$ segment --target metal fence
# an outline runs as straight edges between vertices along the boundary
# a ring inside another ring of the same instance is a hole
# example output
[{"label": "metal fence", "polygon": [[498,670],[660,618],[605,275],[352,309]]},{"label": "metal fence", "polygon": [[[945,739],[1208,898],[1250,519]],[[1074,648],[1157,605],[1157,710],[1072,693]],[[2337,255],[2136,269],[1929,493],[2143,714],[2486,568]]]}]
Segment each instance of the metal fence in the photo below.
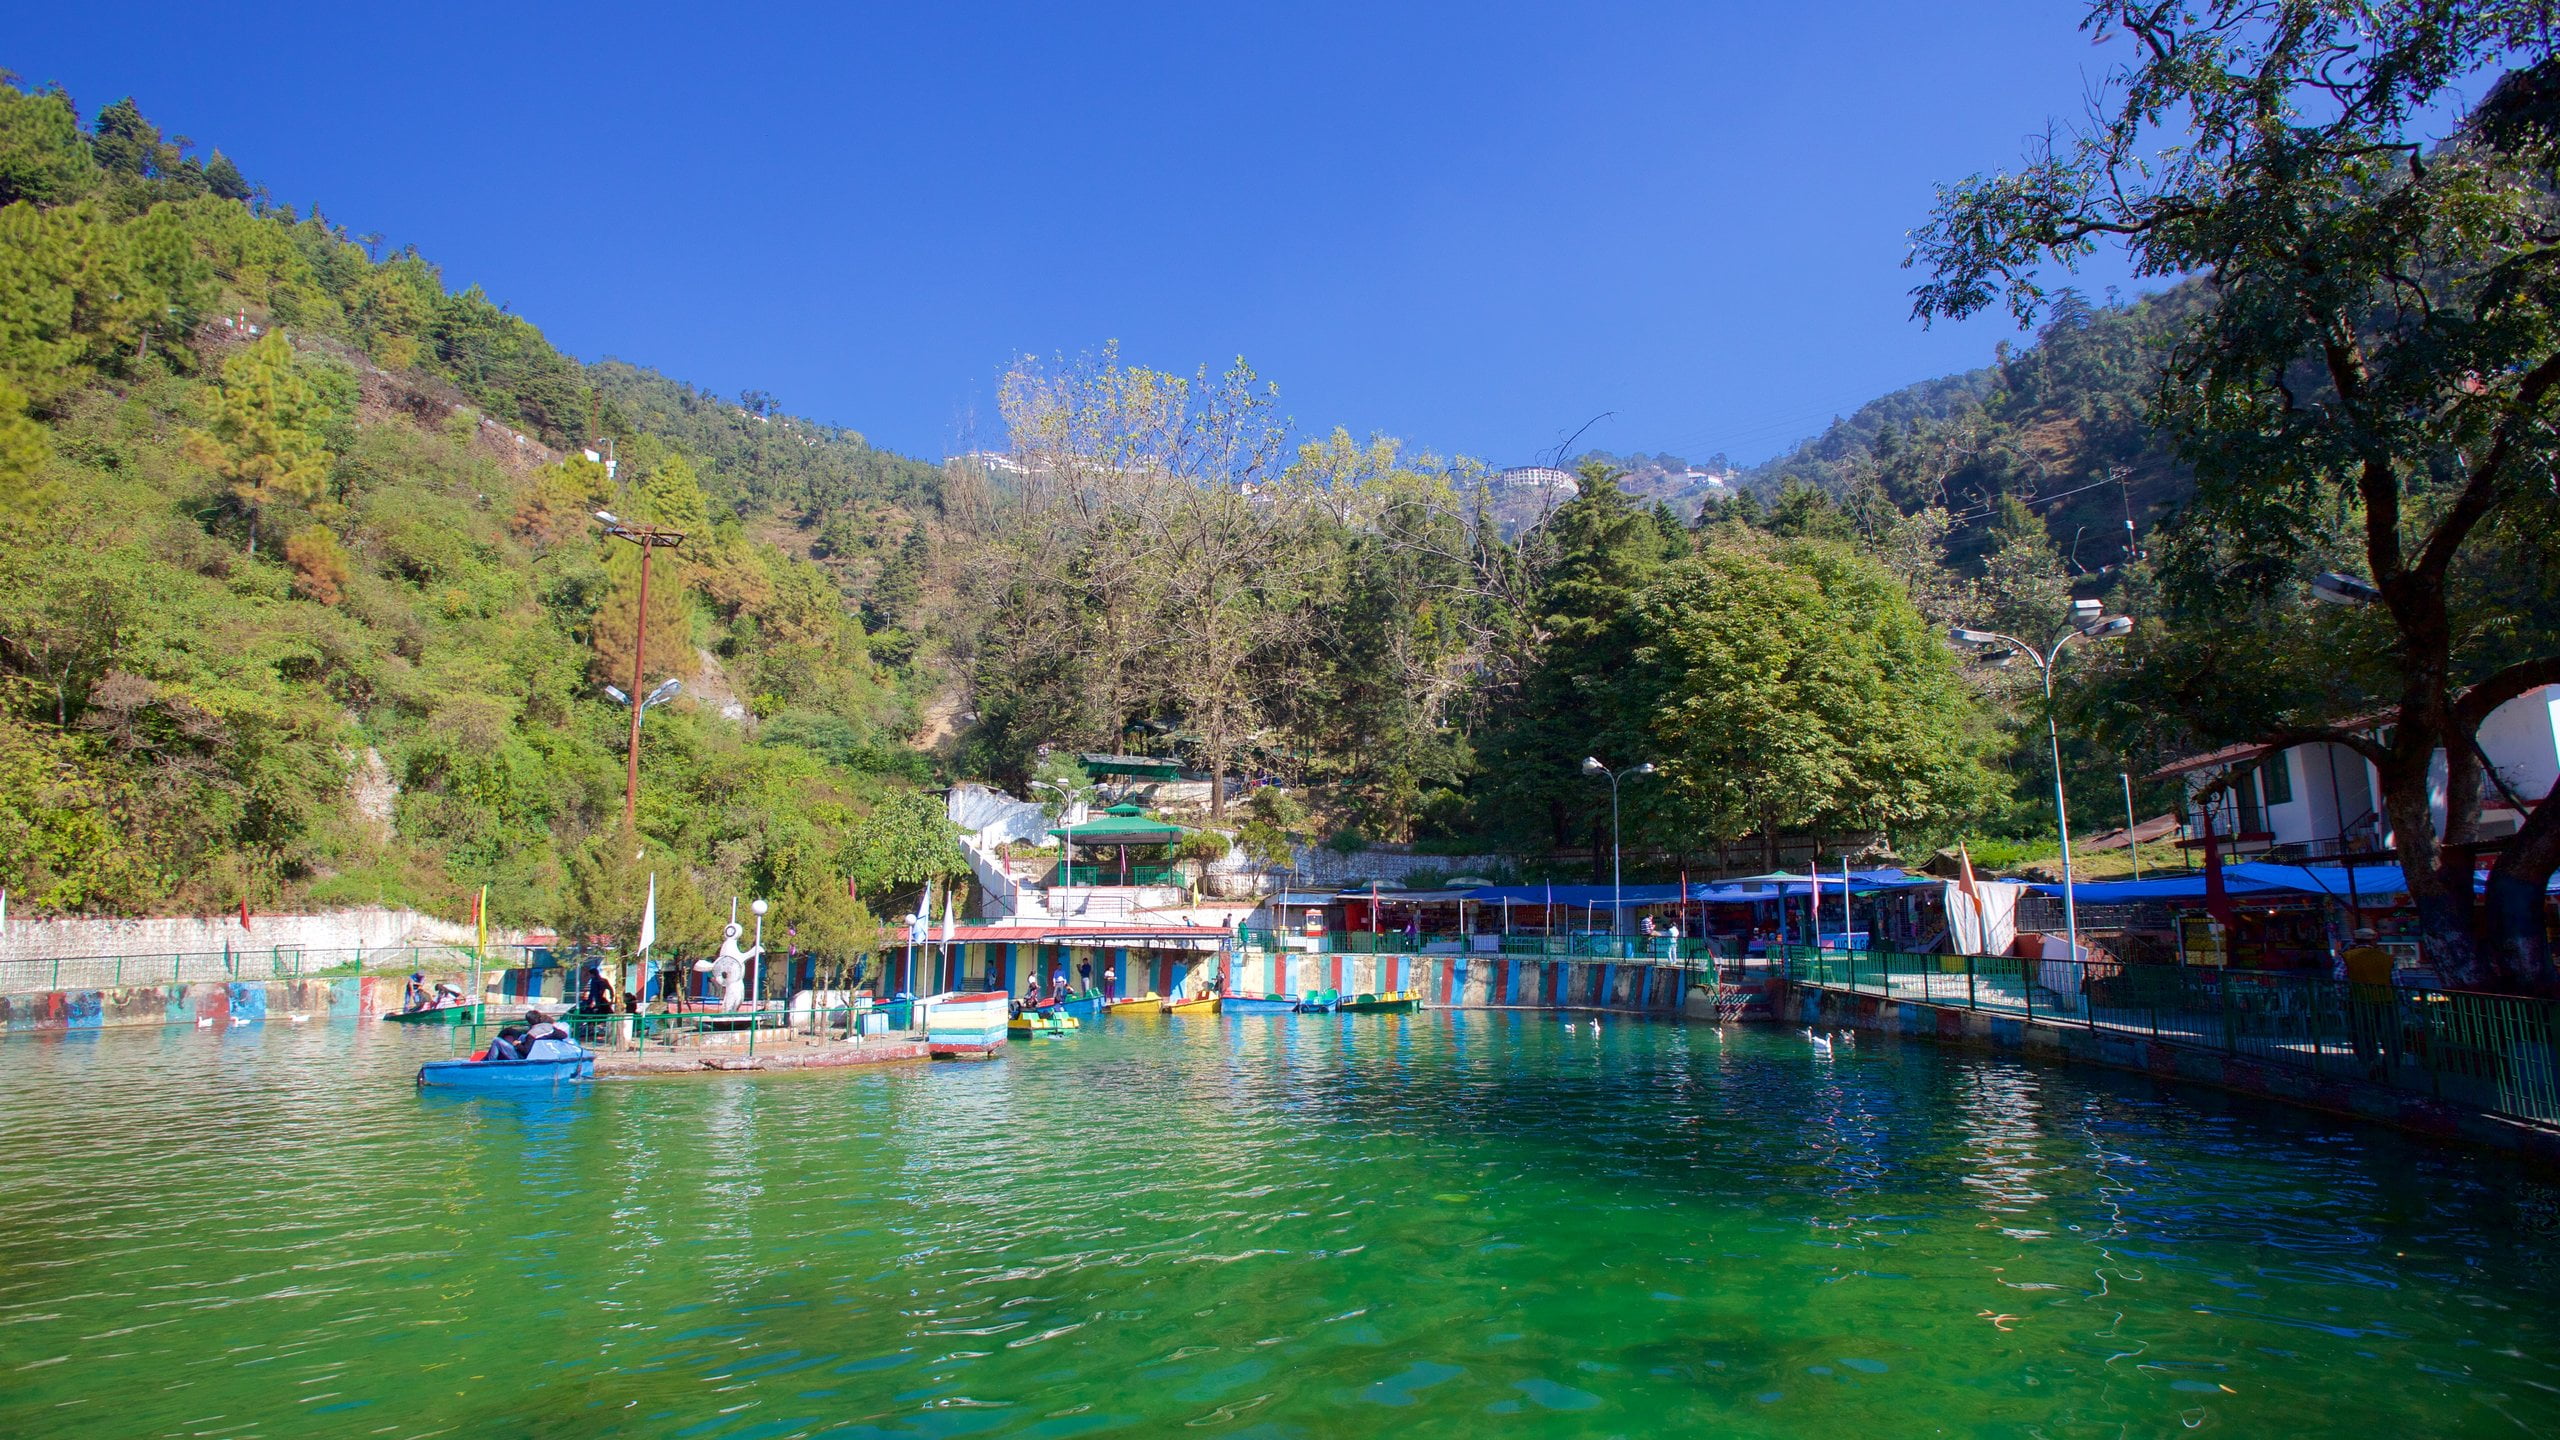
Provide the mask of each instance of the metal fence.
[{"label": "metal fence", "polygon": [[2560,1002],[2414,986],[2362,987],[2317,977],[2187,966],[1869,951],[1823,952],[1789,946],[1779,953],[1786,976],[1795,983],[1892,999],[2014,1015],[2024,1020],[2144,1036],[2348,1079],[2369,1080],[2544,1124],[2560,1124]]},{"label": "metal fence", "polygon": [[1238,943],[1244,950],[1268,952],[1285,939],[1287,951],[1305,954],[1489,955],[1516,958],[1595,959],[1674,965],[1732,958],[1730,942],[1721,949],[1710,939],[1601,934],[1456,934],[1427,932],[1343,930],[1312,936],[1247,927],[1238,931]]},{"label": "metal fence", "polygon": [[468,946],[432,944],[350,949],[275,947],[224,951],[0,960],[0,994],[213,983],[350,978],[363,975],[448,974],[518,968],[533,964],[533,950],[522,946],[492,946],[481,955]]}]

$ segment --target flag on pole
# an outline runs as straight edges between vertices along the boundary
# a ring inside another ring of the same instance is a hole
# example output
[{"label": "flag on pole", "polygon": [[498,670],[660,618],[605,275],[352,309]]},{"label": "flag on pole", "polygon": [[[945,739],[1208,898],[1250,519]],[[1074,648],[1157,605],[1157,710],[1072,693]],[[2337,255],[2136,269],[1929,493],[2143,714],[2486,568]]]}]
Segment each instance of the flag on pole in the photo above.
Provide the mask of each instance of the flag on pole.
[{"label": "flag on pole", "polygon": [[947,945],[953,941],[955,933],[954,896],[946,889],[944,903],[940,939],[943,944]]},{"label": "flag on pole", "polygon": [[244,893],[240,901],[238,913],[240,922],[244,930],[250,929],[250,918],[247,898]]},{"label": "flag on pole", "polygon": [[654,907],[655,887],[654,871],[649,878],[647,894],[634,954],[643,958],[656,939],[656,931]]},{"label": "flag on pole", "polygon": [[474,899],[474,914],[476,935],[475,950],[485,955],[487,930],[486,912],[487,888],[484,884]]},{"label": "flag on pole", "polygon": [[7,904],[7,893],[5,888],[0,888],[0,929],[5,929]]},{"label": "flag on pole", "polygon": [[1959,839],[1959,871],[1958,888],[1971,904],[1977,920],[1977,935],[1974,942],[1977,948],[1988,944],[1987,918],[1984,914],[1981,893],[1977,886],[1976,876],[1965,843]]}]

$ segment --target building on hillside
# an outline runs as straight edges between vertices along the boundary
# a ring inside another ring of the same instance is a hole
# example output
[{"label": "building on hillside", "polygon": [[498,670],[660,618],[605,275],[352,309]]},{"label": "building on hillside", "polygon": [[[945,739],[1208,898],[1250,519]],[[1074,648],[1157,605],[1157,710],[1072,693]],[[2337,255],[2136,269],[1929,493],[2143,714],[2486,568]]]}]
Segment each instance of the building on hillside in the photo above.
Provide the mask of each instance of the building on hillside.
[{"label": "building on hillside", "polygon": [[[2173,762],[2150,777],[2183,779],[2188,797],[2180,844],[2199,849],[2208,835],[2221,853],[2287,859],[2386,854],[2397,849],[2391,821],[2382,811],[2378,776],[2370,761],[2344,746],[2320,743],[2292,746],[2236,745]],[[2483,723],[2478,738],[2493,777],[2484,788],[2480,837],[2491,842],[2513,833],[2560,776],[2560,686],[2545,686],[2500,706]],[[2430,782],[2434,824],[2440,835],[2445,822],[2444,759],[2440,751],[2432,763]]]}]

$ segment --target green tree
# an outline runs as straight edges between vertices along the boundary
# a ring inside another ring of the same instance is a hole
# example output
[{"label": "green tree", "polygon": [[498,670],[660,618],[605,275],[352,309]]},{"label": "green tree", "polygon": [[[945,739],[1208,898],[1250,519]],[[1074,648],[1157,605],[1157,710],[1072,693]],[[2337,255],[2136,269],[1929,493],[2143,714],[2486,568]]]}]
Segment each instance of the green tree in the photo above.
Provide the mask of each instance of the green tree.
[{"label": "green tree", "polygon": [[1595,822],[1607,800],[1579,770],[1583,758],[1596,755],[1613,764],[1633,763],[1641,735],[1625,708],[1623,686],[1638,640],[1633,624],[1637,598],[1685,542],[1669,539],[1618,483],[1615,469],[1594,460],[1581,468],[1579,493],[1546,522],[1552,549],[1540,571],[1532,645],[1534,658],[1517,695],[1493,722],[1484,746],[1489,804],[1514,833],[1534,833],[1561,848]]},{"label": "green tree", "polygon": [[1983,762],[1990,734],[1961,683],[1953,660],[1888,572],[1835,542],[1807,541],[1764,554],[1724,546],[1673,567],[1643,595],[1634,620],[1640,641],[1625,683],[1638,708],[1646,745],[1685,822],[1717,840],[1759,834],[1774,865],[1779,836],[1790,831],[1868,829],[1905,834],[1979,814],[1999,794],[1999,782]]},{"label": "green tree", "polygon": [[14,87],[14,78],[0,71],[0,206],[23,200],[38,205],[64,204],[88,194],[97,183],[98,169],[68,99],[53,93],[26,94]]},{"label": "green tree", "polygon": [[[2216,303],[2194,321],[2161,378],[2156,409],[2198,476],[2190,556],[2221,561],[2219,572],[2168,566],[2168,584],[2276,594],[2318,563],[2335,517],[2350,514],[2389,629],[2376,635],[2341,617],[2338,645],[2379,641],[2387,732],[2340,727],[2340,709],[2261,716],[2246,739],[2339,744],[2373,761],[2433,962],[2457,985],[2553,986],[2542,894],[2560,858],[2560,806],[2543,804],[2497,858],[2484,916],[2474,898],[2471,855],[2485,780],[2474,739],[2490,708],[2560,678],[2560,642],[2506,632],[2491,654],[2466,653],[2456,602],[2485,528],[2539,494],[2560,451],[2553,390],[2560,385],[2560,282],[2548,240],[2560,175],[2560,41],[2547,6],[2513,0],[2422,0],[2378,9],[2290,0],[2220,0],[2185,8],[2106,0],[2091,7],[2087,27],[2130,48],[2076,140],[2039,149],[2017,173],[1976,177],[1944,190],[1912,256],[1931,276],[1914,294],[1919,316],[1965,316],[2004,300],[2023,323],[2054,302],[2045,266],[2074,264],[2106,239],[2122,243],[2143,275],[2203,274]],[[2445,107],[2477,93],[2478,106],[2441,142],[2428,135]],[[2447,834],[2436,834],[2431,769],[2441,762]]]},{"label": "green tree", "polygon": [[853,876],[865,896],[883,900],[891,891],[966,874],[967,862],[959,847],[959,833],[939,800],[924,792],[902,789],[887,791],[844,835],[839,857],[842,869]]},{"label": "green tree", "polygon": [[327,496],[333,457],[320,432],[331,417],[324,393],[305,376],[293,348],[281,333],[272,331],[226,360],[220,385],[209,403],[210,426],[190,434],[190,454],[217,471],[229,484],[234,497],[250,518],[249,551],[254,555],[257,523],[278,507],[313,508]]}]

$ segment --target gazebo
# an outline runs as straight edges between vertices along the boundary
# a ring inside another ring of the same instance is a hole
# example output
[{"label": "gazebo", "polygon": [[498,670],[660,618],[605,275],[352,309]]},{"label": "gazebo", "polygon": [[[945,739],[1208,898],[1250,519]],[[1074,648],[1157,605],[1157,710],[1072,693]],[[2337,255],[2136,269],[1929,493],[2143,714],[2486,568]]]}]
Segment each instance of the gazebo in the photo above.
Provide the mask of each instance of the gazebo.
[{"label": "gazebo", "polygon": [[[1178,843],[1187,832],[1182,826],[1146,817],[1142,807],[1130,802],[1109,806],[1102,814],[1077,825],[1055,828],[1049,832],[1067,845],[1067,857],[1060,867],[1059,885],[1161,885],[1178,883],[1172,864],[1161,857],[1134,863],[1129,851],[1136,848],[1154,849]],[[1073,857],[1076,848],[1117,850],[1116,864],[1075,864]]]}]

